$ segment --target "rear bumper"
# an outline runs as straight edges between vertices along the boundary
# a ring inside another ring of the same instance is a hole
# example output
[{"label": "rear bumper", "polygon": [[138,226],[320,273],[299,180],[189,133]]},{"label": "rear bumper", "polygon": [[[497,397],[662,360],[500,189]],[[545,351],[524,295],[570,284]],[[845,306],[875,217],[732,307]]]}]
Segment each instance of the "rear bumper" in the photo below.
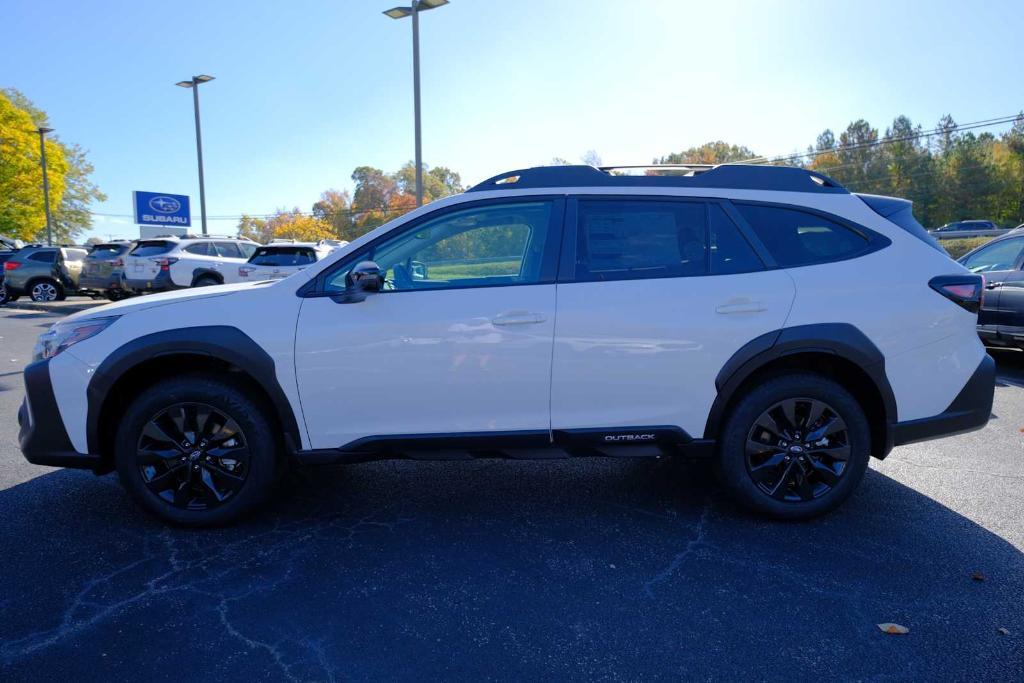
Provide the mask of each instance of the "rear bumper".
[{"label": "rear bumper", "polygon": [[170,271],[159,271],[155,277],[151,278],[134,278],[125,276],[125,283],[128,289],[141,292],[167,291],[182,288],[174,283],[170,275]]},{"label": "rear bumper", "polygon": [[990,418],[994,395],[995,377],[995,363],[992,357],[986,354],[966,384],[947,409],[938,415],[894,424],[891,429],[893,444],[897,446],[976,430],[984,427]]},{"label": "rear bumper", "polygon": [[106,276],[88,276],[84,275],[80,277],[79,286],[79,290],[89,290],[102,292],[122,289],[122,276],[120,272]]},{"label": "rear bumper", "polygon": [[24,456],[31,464],[89,469],[100,471],[102,464],[100,456],[79,453],[72,446],[58,408],[51,383],[48,359],[34,362],[25,368],[24,375],[26,396],[18,412],[19,434],[19,446]]}]

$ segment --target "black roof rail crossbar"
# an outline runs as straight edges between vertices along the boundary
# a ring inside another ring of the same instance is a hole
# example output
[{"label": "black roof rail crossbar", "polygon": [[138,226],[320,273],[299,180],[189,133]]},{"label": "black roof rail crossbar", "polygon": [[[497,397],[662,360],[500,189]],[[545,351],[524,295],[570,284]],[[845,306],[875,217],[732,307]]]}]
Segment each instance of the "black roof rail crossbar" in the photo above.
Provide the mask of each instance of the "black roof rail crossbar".
[{"label": "black roof rail crossbar", "polygon": [[[553,166],[528,168],[499,174],[469,188],[467,192],[565,187],[665,187],[711,188],[848,194],[844,187],[826,175],[796,167],[747,164],[723,164],[714,166],[681,164],[673,165],[596,167],[585,165]],[[686,169],[694,172],[686,174],[654,175],[619,175],[610,173],[607,169],[622,169],[627,168],[663,169],[676,171]]]}]

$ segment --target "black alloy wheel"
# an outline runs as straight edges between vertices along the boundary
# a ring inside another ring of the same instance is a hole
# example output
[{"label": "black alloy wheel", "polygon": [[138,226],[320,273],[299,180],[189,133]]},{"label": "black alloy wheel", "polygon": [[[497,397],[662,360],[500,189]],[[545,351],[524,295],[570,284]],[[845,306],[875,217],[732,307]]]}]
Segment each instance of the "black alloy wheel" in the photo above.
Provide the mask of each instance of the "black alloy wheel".
[{"label": "black alloy wheel", "polygon": [[762,492],[779,501],[796,502],[809,501],[827,494],[837,485],[846,472],[851,450],[846,423],[833,407],[823,401],[811,398],[789,398],[775,404],[761,414],[749,431],[746,446],[746,468],[753,482]]},{"label": "black alloy wheel", "polygon": [[192,511],[207,511],[218,507],[238,494],[246,482],[250,470],[251,454],[247,439],[237,421],[223,411],[207,404],[195,402],[174,403],[155,414],[144,426],[138,440],[136,452],[136,463],[144,485],[150,492],[175,508]]}]

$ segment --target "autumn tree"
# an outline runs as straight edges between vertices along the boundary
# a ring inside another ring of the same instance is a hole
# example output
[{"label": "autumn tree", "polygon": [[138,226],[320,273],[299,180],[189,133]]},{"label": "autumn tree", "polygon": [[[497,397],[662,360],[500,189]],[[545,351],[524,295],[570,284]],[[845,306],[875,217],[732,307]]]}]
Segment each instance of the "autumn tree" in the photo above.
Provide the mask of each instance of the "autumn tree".
[{"label": "autumn tree", "polygon": [[246,238],[262,244],[267,243],[273,237],[272,230],[267,227],[267,220],[243,214],[240,220],[237,228],[239,237]]},{"label": "autumn tree", "polygon": [[[59,242],[71,242],[92,226],[92,215],[89,210],[90,204],[107,199],[91,179],[94,169],[87,157],[87,153],[78,144],[62,142],[59,137],[50,135],[47,139],[47,155],[48,177],[50,183],[54,241]],[[46,112],[36,106],[20,92],[14,89],[7,89],[0,92],[0,96],[5,96],[15,107],[29,114],[32,130],[50,125]],[[29,238],[39,239],[45,236],[45,213],[43,221]],[[38,168],[38,136],[33,139],[35,162]],[[40,196],[37,204],[42,205],[41,172],[37,183]],[[55,186],[61,189],[59,193],[54,192]]]},{"label": "autumn tree", "polygon": [[297,241],[312,242],[335,237],[331,224],[319,218],[304,213],[296,207],[291,210],[279,209],[266,223],[266,230],[270,233],[271,238],[288,239],[293,239]]}]

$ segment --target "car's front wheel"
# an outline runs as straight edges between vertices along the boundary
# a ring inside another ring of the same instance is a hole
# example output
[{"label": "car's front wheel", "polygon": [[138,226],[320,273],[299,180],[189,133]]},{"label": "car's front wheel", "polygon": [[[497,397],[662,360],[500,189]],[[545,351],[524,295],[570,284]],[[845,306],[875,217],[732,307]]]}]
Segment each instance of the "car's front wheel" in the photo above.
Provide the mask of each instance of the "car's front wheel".
[{"label": "car's front wheel", "polygon": [[264,407],[236,385],[212,376],[187,376],[158,383],[136,398],[126,412],[117,433],[116,464],[121,483],[145,509],[167,522],[189,526],[205,526],[222,524],[235,520],[266,499],[275,480],[278,468],[275,437]]},{"label": "car's front wheel", "polygon": [[841,385],[826,377],[814,374],[791,374],[773,378],[756,387],[740,400],[728,417],[721,440],[720,467],[723,482],[745,506],[779,519],[807,519],[833,510],[856,489],[867,467],[870,449],[870,430],[864,411],[854,396]]}]

